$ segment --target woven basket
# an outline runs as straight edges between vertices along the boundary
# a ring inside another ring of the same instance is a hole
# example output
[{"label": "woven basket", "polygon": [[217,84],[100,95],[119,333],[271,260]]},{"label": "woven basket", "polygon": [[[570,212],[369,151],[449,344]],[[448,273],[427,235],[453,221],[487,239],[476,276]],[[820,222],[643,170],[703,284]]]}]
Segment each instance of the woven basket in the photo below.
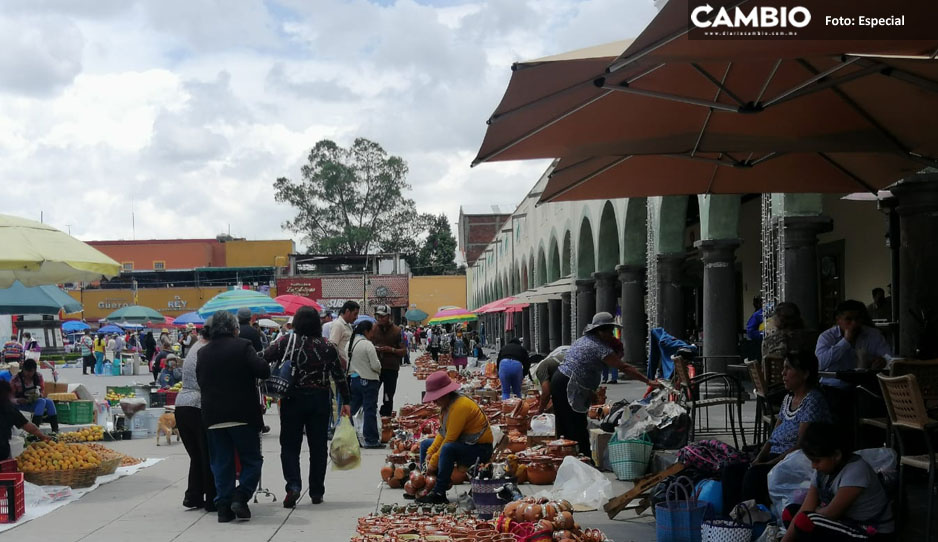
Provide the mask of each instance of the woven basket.
[{"label": "woven basket", "polygon": [[115,473],[117,468],[121,465],[123,458],[121,455],[115,454],[108,456],[99,453],[98,455],[103,459],[97,469],[97,476],[107,476]]},{"label": "woven basket", "polygon": [[36,485],[49,485],[68,486],[74,489],[89,487],[93,485],[97,477],[98,466],[79,469],[48,471],[24,472],[25,480]]},{"label": "woven basket", "polygon": [[642,439],[629,439],[621,442],[614,434],[608,445],[609,459],[617,480],[634,480],[644,475],[648,468],[653,448],[652,444],[645,434]]}]

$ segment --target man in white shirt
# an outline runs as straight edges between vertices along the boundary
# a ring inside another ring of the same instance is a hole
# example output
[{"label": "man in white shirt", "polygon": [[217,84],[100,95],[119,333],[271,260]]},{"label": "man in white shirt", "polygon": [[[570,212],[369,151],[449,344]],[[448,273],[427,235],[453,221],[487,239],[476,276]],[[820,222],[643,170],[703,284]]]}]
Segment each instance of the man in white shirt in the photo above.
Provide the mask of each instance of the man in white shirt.
[{"label": "man in white shirt", "polygon": [[[336,347],[342,365],[343,371],[347,372],[348,364],[349,360],[348,353],[349,342],[352,336],[353,330],[352,324],[359,316],[360,306],[357,302],[349,300],[345,302],[340,311],[339,318],[330,323],[330,327],[328,340]],[[341,397],[334,393],[333,408],[331,415],[331,420],[329,434],[331,439],[333,429],[339,420],[338,412],[341,408]]]}]

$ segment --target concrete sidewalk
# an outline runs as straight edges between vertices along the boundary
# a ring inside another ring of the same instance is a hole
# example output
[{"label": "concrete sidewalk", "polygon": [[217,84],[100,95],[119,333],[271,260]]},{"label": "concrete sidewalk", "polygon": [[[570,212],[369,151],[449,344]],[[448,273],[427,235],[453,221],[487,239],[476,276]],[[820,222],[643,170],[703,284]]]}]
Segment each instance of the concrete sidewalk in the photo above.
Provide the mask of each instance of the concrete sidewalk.
[{"label": "concrete sidewalk", "polygon": [[[327,471],[325,503],[314,507],[305,495],[293,511],[281,506],[284,491],[279,460],[279,419],[274,411],[265,417],[272,430],[262,441],[265,459],[262,484],[278,495],[276,504],[261,496],[259,504],[251,504],[253,520],[243,523],[217,524],[215,514],[184,510],[181,506],[189,460],[181,443],[156,447],[154,438],[106,443],[113,448],[136,457],[161,457],[165,460],[132,476],[104,485],[78,501],[12,530],[9,536],[25,540],[49,539],[58,542],[132,539],[136,542],[195,542],[222,536],[231,541],[348,541],[355,533],[358,518],[375,511],[381,503],[407,502],[402,499],[403,491],[381,488],[379,472],[387,450],[363,450],[362,466],[352,471]],[[651,540],[655,537],[654,523],[650,513],[637,519],[633,512],[622,512],[616,520],[609,520],[602,511],[577,513],[577,520],[582,526],[602,529],[614,541]],[[60,379],[84,383],[97,397],[103,397],[107,385],[124,385],[136,379],[144,381],[147,377],[102,377],[82,376],[79,368],[60,370]],[[418,401],[424,384],[413,377],[409,365],[402,370],[395,406]],[[639,398],[645,389],[637,383],[623,383],[608,388],[610,402],[624,397]],[[615,481],[611,473],[607,473],[617,494],[626,491],[632,484]],[[525,484],[521,488],[525,494],[533,494],[548,487]],[[459,492],[468,491],[469,485],[456,486]],[[304,451],[301,462],[305,462],[308,456]]]}]

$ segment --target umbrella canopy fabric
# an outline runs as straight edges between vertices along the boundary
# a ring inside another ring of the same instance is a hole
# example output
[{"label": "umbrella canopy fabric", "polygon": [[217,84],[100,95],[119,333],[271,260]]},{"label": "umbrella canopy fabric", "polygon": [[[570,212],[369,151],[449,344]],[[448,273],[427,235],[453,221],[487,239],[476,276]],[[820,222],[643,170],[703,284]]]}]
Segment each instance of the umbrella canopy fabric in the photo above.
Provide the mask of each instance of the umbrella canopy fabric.
[{"label": "umbrella canopy fabric", "polygon": [[192,324],[197,326],[201,326],[205,324],[205,319],[200,316],[196,311],[185,313],[177,317],[173,320],[173,324],[177,326],[183,326],[188,324]]},{"label": "umbrella canopy fabric", "polygon": [[7,288],[0,290],[0,314],[57,314],[60,310],[64,309],[66,313],[71,313],[81,311],[83,307],[80,303],[56,286],[50,285],[28,287],[17,281]]},{"label": "umbrella canopy fabric", "polygon": [[463,322],[474,321],[478,319],[477,315],[462,308],[452,308],[437,312],[428,322],[429,325],[439,325],[453,323],[459,323]]},{"label": "umbrella canopy fabric", "polygon": [[305,296],[291,295],[283,295],[275,297],[274,301],[284,307],[284,313],[288,315],[295,315],[296,311],[301,307],[306,306],[312,307],[322,314],[323,309],[322,306],[315,301]]},{"label": "umbrella canopy fabric", "polygon": [[[513,295],[508,297],[502,298],[477,309],[475,312],[478,314],[484,314],[506,312],[509,308],[509,304],[516,299]],[[524,308],[528,304],[524,304],[518,307],[519,310]]]},{"label": "umbrella canopy fabric", "polygon": [[107,334],[114,333],[121,334],[125,331],[118,326],[113,324],[110,324],[105,326],[98,329],[97,331],[98,333]]},{"label": "umbrella canopy fabric", "polygon": [[198,314],[204,318],[220,311],[225,311],[235,313],[241,308],[245,307],[255,314],[280,314],[285,312],[284,307],[266,295],[252,290],[235,289],[219,293],[198,310]]},{"label": "umbrella canopy fabric", "polygon": [[282,327],[276,321],[269,319],[265,318],[257,321],[258,326],[272,329],[276,329]]},{"label": "umbrella canopy fabric", "polygon": [[164,323],[165,319],[164,315],[157,311],[148,307],[136,305],[131,305],[118,309],[106,316],[106,320],[110,322],[123,322],[140,324],[154,322]]},{"label": "umbrella canopy fabric", "polygon": [[77,320],[71,320],[63,323],[62,326],[62,330],[66,333],[72,333],[81,332],[85,330],[90,328],[90,326],[84,322]]},{"label": "umbrella canopy fabric", "polygon": [[3,249],[0,259],[0,288],[8,288],[18,279],[25,287],[83,281],[88,282],[120,274],[120,264],[94,248],[56,229],[42,223],[7,215],[0,215],[0,245]]},{"label": "umbrella canopy fabric", "polygon": [[413,322],[421,322],[426,319],[429,315],[425,312],[419,309],[413,308],[405,312],[404,317],[407,320]]}]

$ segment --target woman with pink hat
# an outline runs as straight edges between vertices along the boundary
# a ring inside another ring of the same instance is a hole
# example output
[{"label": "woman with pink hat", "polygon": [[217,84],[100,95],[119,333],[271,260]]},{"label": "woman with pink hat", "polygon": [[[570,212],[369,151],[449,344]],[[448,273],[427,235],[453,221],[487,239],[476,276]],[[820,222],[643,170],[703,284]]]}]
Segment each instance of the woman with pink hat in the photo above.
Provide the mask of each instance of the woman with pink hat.
[{"label": "woman with pink hat", "polygon": [[450,486],[452,471],[457,464],[471,466],[477,461],[486,462],[491,458],[493,447],[493,435],[485,414],[473,400],[459,392],[460,384],[451,380],[446,371],[441,370],[430,375],[426,382],[426,391],[422,402],[432,402],[441,408],[439,433],[432,439],[425,439],[421,444],[421,463],[426,465],[428,472],[437,472],[437,482],[433,490],[425,496],[417,499],[418,504],[439,504],[448,502],[445,493]]}]

